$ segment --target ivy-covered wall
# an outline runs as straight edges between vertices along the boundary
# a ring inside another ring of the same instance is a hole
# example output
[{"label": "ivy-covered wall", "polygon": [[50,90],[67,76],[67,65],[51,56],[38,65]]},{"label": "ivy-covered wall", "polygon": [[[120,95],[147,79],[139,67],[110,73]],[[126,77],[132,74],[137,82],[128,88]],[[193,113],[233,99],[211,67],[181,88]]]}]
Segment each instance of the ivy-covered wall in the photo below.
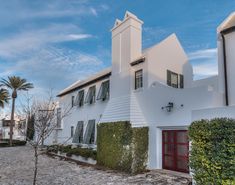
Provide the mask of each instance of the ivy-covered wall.
[{"label": "ivy-covered wall", "polygon": [[105,166],[114,169],[132,173],[137,173],[141,172],[145,170],[148,158],[148,127],[132,128],[130,122],[123,122],[102,123],[98,125],[97,132],[97,164]]},{"label": "ivy-covered wall", "polygon": [[211,120],[205,120],[197,121],[193,122],[189,128],[189,137],[191,142],[190,161],[190,166],[193,173],[194,179],[198,185],[210,184],[221,185],[235,185],[235,120],[224,118],[218,118]]}]

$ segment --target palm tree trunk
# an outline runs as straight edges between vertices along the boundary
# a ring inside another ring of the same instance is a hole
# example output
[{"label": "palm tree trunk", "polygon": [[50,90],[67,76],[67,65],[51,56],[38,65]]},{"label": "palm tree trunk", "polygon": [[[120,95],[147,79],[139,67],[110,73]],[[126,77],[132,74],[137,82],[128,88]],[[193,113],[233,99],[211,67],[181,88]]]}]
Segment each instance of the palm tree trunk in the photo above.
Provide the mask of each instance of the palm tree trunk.
[{"label": "palm tree trunk", "polygon": [[15,98],[13,98],[12,103],[11,119],[10,126],[10,146],[12,146],[13,142],[13,129],[14,119],[15,105]]}]

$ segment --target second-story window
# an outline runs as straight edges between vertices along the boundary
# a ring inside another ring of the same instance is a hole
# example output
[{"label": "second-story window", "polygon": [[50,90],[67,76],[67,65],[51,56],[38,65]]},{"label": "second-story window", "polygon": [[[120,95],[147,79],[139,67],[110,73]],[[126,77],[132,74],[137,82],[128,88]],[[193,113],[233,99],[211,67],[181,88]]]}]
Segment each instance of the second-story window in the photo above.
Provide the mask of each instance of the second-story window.
[{"label": "second-story window", "polygon": [[169,70],[167,70],[167,85],[168,85],[175,88],[184,88],[184,76],[182,74],[178,74]]},{"label": "second-story window", "polygon": [[172,86],[170,87],[178,88],[178,74],[173,72],[169,70],[167,70],[167,85]]},{"label": "second-story window", "polygon": [[135,89],[138,89],[143,87],[143,70],[142,69],[135,72]]},{"label": "second-story window", "polygon": [[71,98],[71,106],[73,107],[75,104],[75,97],[73,95]]},{"label": "second-story window", "polygon": [[102,82],[102,83],[99,90],[97,98],[97,100],[101,100],[100,99],[104,101],[109,98],[109,79],[108,81]]},{"label": "second-story window", "polygon": [[96,86],[91,86],[93,87],[90,87],[88,91],[86,96],[85,103],[93,104],[95,102],[96,92]]}]

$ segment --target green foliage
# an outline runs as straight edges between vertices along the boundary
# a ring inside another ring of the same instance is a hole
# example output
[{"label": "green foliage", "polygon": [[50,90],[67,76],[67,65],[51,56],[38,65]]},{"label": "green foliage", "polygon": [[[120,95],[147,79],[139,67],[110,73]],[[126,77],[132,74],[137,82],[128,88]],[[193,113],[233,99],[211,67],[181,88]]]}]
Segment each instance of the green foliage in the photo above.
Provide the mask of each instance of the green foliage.
[{"label": "green foliage", "polygon": [[132,168],[134,173],[136,173],[143,172],[146,168],[147,161],[148,155],[148,127],[144,127],[140,128],[132,128],[133,132],[132,131],[133,135],[132,141],[133,143],[133,158],[136,160],[133,160]]},{"label": "green foliage", "polygon": [[1,88],[0,91],[0,108],[4,108],[6,103],[7,105],[9,103],[10,95],[9,97],[9,92],[5,89]]},{"label": "green foliage", "polygon": [[233,185],[235,184],[235,120],[224,118],[216,118],[218,119],[196,121],[192,123],[189,129],[189,135],[191,143],[190,162],[190,166],[194,174],[194,179],[198,185],[210,184]]},{"label": "green foliage", "polygon": [[57,153],[59,151],[67,154],[66,155],[66,156],[70,156],[74,155],[81,156],[85,158],[91,158],[95,160],[96,160],[96,151],[92,149],[88,148],[80,148],[82,147],[71,148],[71,145],[65,145],[67,146],[59,145],[50,145],[52,146],[48,146],[47,149],[48,152],[52,152]]},{"label": "green foliage", "polygon": [[[17,140],[13,140],[12,146],[22,146],[26,145],[26,141]],[[1,139],[0,147],[9,147],[10,146],[9,143],[9,139]]]},{"label": "green foliage", "polygon": [[26,134],[28,139],[33,140],[35,131],[34,126],[34,115],[28,117],[27,132]]},{"label": "green foliage", "polygon": [[110,168],[127,172],[136,173],[140,172],[145,170],[147,160],[148,148],[148,127],[136,128],[132,128],[130,122],[114,122],[112,123],[102,123],[98,125],[97,132],[97,161],[99,165],[102,165]]}]

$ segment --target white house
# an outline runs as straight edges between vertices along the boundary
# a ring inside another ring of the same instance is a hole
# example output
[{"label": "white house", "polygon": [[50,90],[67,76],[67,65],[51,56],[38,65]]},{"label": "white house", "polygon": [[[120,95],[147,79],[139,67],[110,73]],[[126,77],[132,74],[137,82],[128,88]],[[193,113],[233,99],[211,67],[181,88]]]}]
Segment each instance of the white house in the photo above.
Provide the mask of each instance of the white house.
[{"label": "white house", "polygon": [[[235,117],[235,75],[232,70],[235,68],[235,13],[231,14],[217,29],[218,51],[218,61],[219,75],[205,79],[194,81],[193,76],[192,67],[176,35],[172,34],[159,43],[151,47],[144,50],[142,48],[142,26],[143,22],[137,16],[127,11],[122,21],[117,19],[112,29],[112,66],[84,80],[76,82],[58,94],[60,105],[58,112],[59,116],[64,105],[69,104],[73,107],[71,114],[62,120],[58,119],[58,127],[51,138],[47,140],[48,144],[55,143],[70,143],[79,144],[96,147],[96,125],[100,123],[104,123],[120,121],[129,121],[133,127],[141,127],[145,126],[149,127],[149,150],[148,169],[162,168],[184,172],[188,172],[188,151],[189,145],[187,139],[187,130],[192,121],[203,118],[226,117]],[[169,149],[172,144],[177,147]]]},{"label": "white house", "polygon": [[[26,140],[25,134],[26,123],[26,119],[20,117],[15,115],[14,119],[13,130],[13,139],[18,140]],[[6,115],[2,118],[0,120],[0,140],[3,139],[9,139],[10,137],[9,132],[10,134],[10,123],[11,121],[10,116]]]}]

